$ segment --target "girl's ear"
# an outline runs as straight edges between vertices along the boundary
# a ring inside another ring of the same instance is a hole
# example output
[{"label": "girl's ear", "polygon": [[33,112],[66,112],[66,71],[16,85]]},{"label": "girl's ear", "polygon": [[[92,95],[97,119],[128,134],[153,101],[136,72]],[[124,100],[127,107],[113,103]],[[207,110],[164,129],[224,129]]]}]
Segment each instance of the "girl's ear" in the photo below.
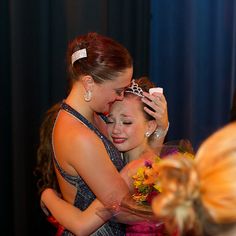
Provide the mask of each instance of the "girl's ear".
[{"label": "girl's ear", "polygon": [[154,133],[155,129],[156,131],[157,125],[156,120],[152,120],[148,121],[148,130],[147,130],[150,134]]},{"label": "girl's ear", "polygon": [[86,91],[91,91],[92,93],[94,85],[94,81],[92,77],[88,75],[84,76],[83,75],[82,82],[84,87]]}]

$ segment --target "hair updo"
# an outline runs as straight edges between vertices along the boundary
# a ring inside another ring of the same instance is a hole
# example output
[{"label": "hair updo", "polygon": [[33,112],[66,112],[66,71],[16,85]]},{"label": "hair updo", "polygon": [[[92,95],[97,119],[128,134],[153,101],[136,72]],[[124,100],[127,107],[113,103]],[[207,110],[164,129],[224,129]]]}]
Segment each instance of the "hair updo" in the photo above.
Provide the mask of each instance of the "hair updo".
[{"label": "hair updo", "polygon": [[214,133],[202,143],[196,154],[196,158],[193,161],[185,159],[174,160],[170,159],[165,160],[160,164],[159,171],[161,186],[163,191],[157,198],[153,200],[153,211],[159,218],[165,220],[171,228],[176,227],[181,235],[189,230],[193,231],[190,235],[224,235],[225,232],[235,229],[236,217],[236,197],[236,141],[236,122],[225,126]]},{"label": "hair updo", "polygon": [[[130,54],[127,49],[113,39],[106,37],[94,32],[90,32],[88,34],[80,36],[76,38],[69,44],[67,52],[67,64],[69,76],[72,81],[78,80],[81,75],[91,75],[96,83],[101,83],[107,80],[112,80],[127,68],[131,68],[133,66],[133,62]],[[73,53],[82,49],[86,49],[86,56],[77,60],[72,64],[71,59]]]}]

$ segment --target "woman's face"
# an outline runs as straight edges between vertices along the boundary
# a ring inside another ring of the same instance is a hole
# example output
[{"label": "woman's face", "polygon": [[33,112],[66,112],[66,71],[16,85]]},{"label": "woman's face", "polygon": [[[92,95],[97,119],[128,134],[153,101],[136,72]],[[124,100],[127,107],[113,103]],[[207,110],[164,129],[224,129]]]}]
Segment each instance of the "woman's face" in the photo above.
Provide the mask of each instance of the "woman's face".
[{"label": "woman's face", "polygon": [[112,141],[119,151],[124,152],[128,151],[141,146],[144,145],[144,141],[146,143],[145,133],[148,131],[148,122],[145,118],[143,112],[141,104],[140,106],[141,101],[135,96],[130,97],[126,97],[121,101],[116,101],[112,106],[110,112],[108,116],[108,134],[111,141]]},{"label": "woman's face", "polygon": [[131,81],[133,72],[133,68],[128,68],[122,73],[114,80],[105,81],[104,83],[100,84],[95,84],[95,87],[93,91],[93,96],[96,109],[93,109],[97,112],[105,113],[109,112],[111,106],[115,101],[119,101],[123,99],[124,95],[124,92],[125,88],[129,86]]}]

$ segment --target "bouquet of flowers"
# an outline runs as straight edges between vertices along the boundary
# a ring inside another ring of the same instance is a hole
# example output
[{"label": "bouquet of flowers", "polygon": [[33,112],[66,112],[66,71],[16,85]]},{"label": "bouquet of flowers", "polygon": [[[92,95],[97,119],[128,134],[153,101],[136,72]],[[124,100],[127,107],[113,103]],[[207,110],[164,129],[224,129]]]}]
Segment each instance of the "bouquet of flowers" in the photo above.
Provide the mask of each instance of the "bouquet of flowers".
[{"label": "bouquet of flowers", "polygon": [[157,194],[161,192],[161,190],[158,179],[158,164],[161,160],[160,157],[156,157],[153,162],[149,160],[145,160],[143,166],[138,168],[137,173],[132,176],[134,189],[134,193],[132,195],[133,199],[138,203],[144,204],[146,205],[150,205],[152,200]]},{"label": "bouquet of flowers", "polygon": [[133,182],[134,192],[132,195],[133,200],[138,204],[150,206],[153,198],[161,192],[161,186],[160,186],[158,169],[160,161],[165,158],[170,158],[174,155],[174,158],[187,158],[194,159],[193,151],[192,147],[189,141],[182,140],[178,141],[178,145],[174,145],[174,142],[164,145],[161,149],[159,155],[154,158],[154,160],[144,160],[144,165],[138,168],[136,173],[132,176]]}]

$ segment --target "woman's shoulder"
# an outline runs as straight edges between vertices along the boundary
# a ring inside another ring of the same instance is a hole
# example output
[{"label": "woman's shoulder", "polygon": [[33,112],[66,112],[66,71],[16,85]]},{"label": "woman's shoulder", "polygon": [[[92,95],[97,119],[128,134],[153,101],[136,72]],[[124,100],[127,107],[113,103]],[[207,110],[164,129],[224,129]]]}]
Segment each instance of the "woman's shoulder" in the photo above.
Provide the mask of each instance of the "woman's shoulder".
[{"label": "woman's shoulder", "polygon": [[60,114],[57,120],[54,128],[53,135],[54,144],[59,144],[64,150],[65,148],[68,153],[71,149],[71,151],[79,149],[82,150],[85,148],[93,149],[97,146],[102,145],[102,142],[98,135],[94,134],[96,133],[84,124],[76,119],[70,117],[69,118],[67,114],[61,113]]},{"label": "woman's shoulder", "polygon": [[81,141],[85,140],[85,142],[87,138],[96,137],[95,133],[85,124],[77,118],[67,114],[66,112],[62,111],[61,111],[55,124],[54,131],[56,133],[58,133],[63,136],[63,140],[65,138],[73,138],[72,142],[77,140]]}]

